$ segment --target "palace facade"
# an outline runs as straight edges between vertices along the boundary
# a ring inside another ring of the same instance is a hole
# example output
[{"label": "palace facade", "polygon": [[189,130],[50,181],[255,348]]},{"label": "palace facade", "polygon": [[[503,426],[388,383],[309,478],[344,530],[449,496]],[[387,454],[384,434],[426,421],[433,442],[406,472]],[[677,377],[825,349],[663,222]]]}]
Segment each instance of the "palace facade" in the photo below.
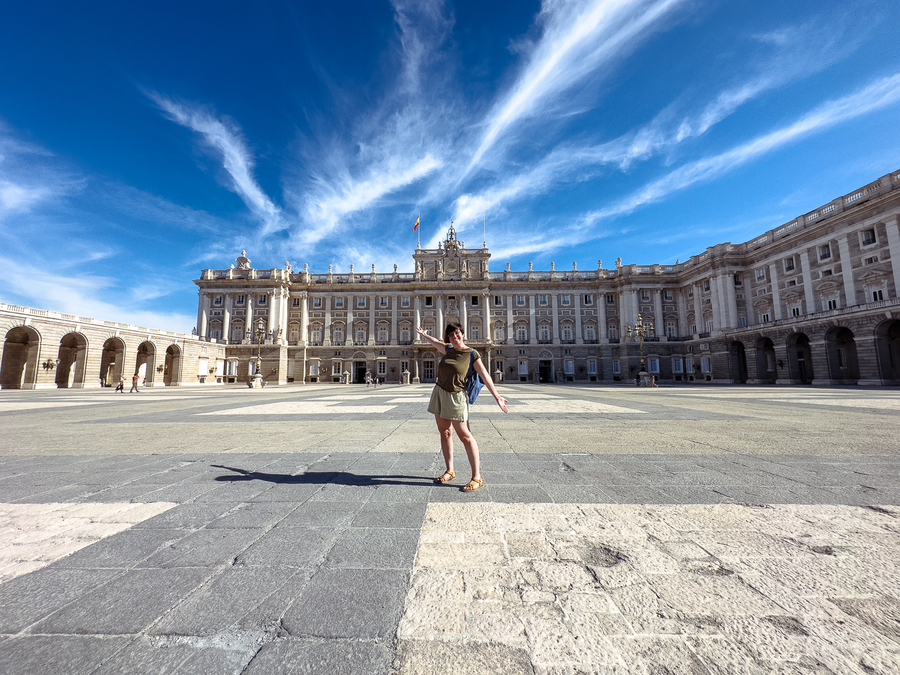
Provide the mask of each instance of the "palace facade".
[{"label": "palace facade", "polygon": [[438,248],[414,250],[415,273],[356,271],[313,273],[290,268],[254,269],[244,252],[229,269],[201,271],[197,330],[201,339],[226,348],[224,382],[249,381],[260,360],[262,376],[270,383],[364,381],[366,373],[388,382],[400,382],[408,371],[412,382],[433,382],[438,354],[415,334],[418,325],[438,336],[448,321],[464,324],[468,343],[479,350],[495,379],[510,382],[628,382],[644,369],[662,382],[724,383],[900,385],[900,173],[894,172],[742,244],[720,243],[676,265],[615,263],[614,268],[578,269],[512,270],[491,271],[488,247],[467,248],[452,229]]}]

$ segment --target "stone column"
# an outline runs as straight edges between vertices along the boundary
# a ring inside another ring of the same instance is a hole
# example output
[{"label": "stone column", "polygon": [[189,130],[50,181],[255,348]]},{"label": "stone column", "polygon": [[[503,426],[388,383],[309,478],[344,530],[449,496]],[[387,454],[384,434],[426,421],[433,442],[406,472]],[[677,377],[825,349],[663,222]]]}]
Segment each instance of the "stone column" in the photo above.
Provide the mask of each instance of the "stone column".
[{"label": "stone column", "polygon": [[268,309],[266,326],[267,334],[272,335],[277,323],[277,313],[279,309],[277,305],[277,293],[273,290],[266,291]]},{"label": "stone column", "polygon": [[817,311],[812,283],[808,252],[805,250],[801,250],[800,255],[804,288],[806,309],[805,314],[811,314]]},{"label": "stone column", "polygon": [[389,296],[391,304],[391,325],[390,344],[395,347],[398,343],[398,314],[399,296],[394,295]]},{"label": "stone column", "polygon": [[560,345],[559,321],[558,294],[553,292],[550,296],[551,300],[552,335],[553,344]]},{"label": "stone column", "polygon": [[[724,328],[721,303],[721,295],[719,292],[718,285],[719,281],[718,277],[713,277],[710,279],[711,301],[711,306],[713,314],[713,330],[716,330]],[[711,333],[713,331],[706,331]]]},{"label": "stone column", "polygon": [[300,294],[301,304],[301,344],[305,345],[308,341],[309,317],[309,299],[307,291]]},{"label": "stone column", "polygon": [[608,344],[607,310],[606,293],[602,292],[598,294],[599,300],[598,314],[599,324],[599,329],[600,333],[598,337],[599,341],[599,344]]},{"label": "stone column", "polygon": [[435,296],[436,312],[436,320],[435,335],[439,340],[443,340],[444,321],[443,306],[443,294],[439,294]]},{"label": "stone column", "polygon": [[857,304],[856,295],[851,256],[849,245],[848,236],[845,235],[838,238],[838,245],[841,264],[843,282],[845,298],[845,306],[850,307]]},{"label": "stone column", "polygon": [[696,283],[693,287],[695,324],[696,333],[704,332],[705,328],[703,314],[703,304],[701,290],[701,286]]},{"label": "stone column", "polygon": [[368,346],[374,346],[376,338],[375,331],[376,303],[377,299],[375,295],[369,295],[368,300],[370,305],[369,310],[369,318],[368,341]]},{"label": "stone column", "polygon": [[733,328],[738,326],[736,288],[734,282],[734,275],[730,273],[723,276],[723,281],[728,312],[728,327]]},{"label": "stone column", "polygon": [[208,330],[209,304],[209,296],[206,291],[201,290],[199,293],[197,329],[197,335],[201,338],[206,338]]},{"label": "stone column", "polygon": [[[411,337],[414,343],[421,343],[421,336],[415,331],[422,326],[421,319],[421,312],[420,305],[421,301],[420,296],[417,294],[413,297],[415,325]],[[418,374],[416,370],[414,382],[418,382]]]},{"label": "stone column", "polygon": [[[885,219],[885,228],[887,236],[891,260],[892,273],[894,282],[895,293],[900,297],[900,219],[896,216]],[[843,266],[845,277],[847,273],[846,267]],[[853,274],[851,269],[850,274]]]},{"label": "stone column", "polygon": [[464,334],[468,335],[467,312],[467,295],[461,294],[459,297],[460,322],[462,325],[464,330]]},{"label": "stone column", "polygon": [[246,292],[246,319],[245,323],[243,341],[251,344],[255,339],[255,333],[256,327],[253,313],[254,309],[253,292]]},{"label": "stone column", "polygon": [[323,335],[323,346],[331,346],[332,321],[331,316],[331,304],[333,299],[331,295],[327,295],[324,297],[325,313]]},{"label": "stone column", "polygon": [[529,298],[529,328],[530,326],[529,344],[533,345],[537,344],[536,325],[536,295],[532,294]]},{"label": "stone column", "polygon": [[584,344],[582,329],[581,302],[581,293],[574,293],[575,323],[575,340],[577,345],[581,345]]},{"label": "stone column", "polygon": [[515,332],[513,320],[513,308],[514,296],[511,294],[506,296],[507,326],[506,342],[509,346],[514,344]]},{"label": "stone column", "polygon": [[666,336],[662,300],[662,293],[661,289],[656,289],[654,292],[654,311],[655,315],[654,320],[654,335],[661,336]]},{"label": "stone column", "polygon": [[773,263],[768,266],[772,291],[773,315],[773,320],[777,321],[782,319],[782,315],[780,293],[778,285],[777,268],[777,264]]},{"label": "stone column", "polygon": [[687,335],[687,314],[685,294],[684,289],[679,289],[677,293],[678,332],[679,337]]},{"label": "stone column", "polygon": [[356,299],[354,295],[350,294],[347,298],[347,313],[346,324],[345,345],[354,345],[355,343],[354,308],[354,304]]},{"label": "stone column", "polygon": [[233,309],[233,295],[230,293],[226,293],[224,298],[223,307],[223,334],[222,336],[226,343],[231,341],[231,313]]}]

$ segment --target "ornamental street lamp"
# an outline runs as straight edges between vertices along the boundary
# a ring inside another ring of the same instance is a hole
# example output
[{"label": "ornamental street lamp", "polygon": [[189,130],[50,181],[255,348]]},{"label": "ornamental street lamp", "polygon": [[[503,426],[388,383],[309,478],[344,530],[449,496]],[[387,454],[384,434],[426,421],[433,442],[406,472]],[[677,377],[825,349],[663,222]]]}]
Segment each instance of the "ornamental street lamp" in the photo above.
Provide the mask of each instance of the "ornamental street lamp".
[{"label": "ornamental street lamp", "polygon": [[639,312],[635,326],[627,325],[626,327],[627,333],[629,338],[636,336],[639,338],[640,348],[640,360],[641,372],[645,372],[644,362],[643,345],[644,337],[653,331],[653,324],[651,323],[644,324],[641,314]]},{"label": "ornamental street lamp", "polygon": [[257,324],[255,332],[255,335],[257,339],[258,349],[256,364],[256,370],[257,374],[261,373],[261,345],[266,333],[264,324],[261,319]]}]

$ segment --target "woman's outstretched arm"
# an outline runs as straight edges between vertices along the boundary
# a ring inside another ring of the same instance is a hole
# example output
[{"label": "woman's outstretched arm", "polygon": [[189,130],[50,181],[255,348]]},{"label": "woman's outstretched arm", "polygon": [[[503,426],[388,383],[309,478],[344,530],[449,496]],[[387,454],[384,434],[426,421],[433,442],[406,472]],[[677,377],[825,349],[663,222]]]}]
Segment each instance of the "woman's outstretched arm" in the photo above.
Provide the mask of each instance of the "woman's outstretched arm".
[{"label": "woman's outstretched arm", "polygon": [[434,337],[430,335],[421,327],[417,327],[416,331],[420,335],[433,345],[441,354],[446,354],[446,344]]},{"label": "woman's outstretched arm", "polygon": [[508,413],[507,399],[500,396],[495,387],[484,364],[480,358],[474,361],[474,367],[480,376],[485,385],[497,402],[503,412]]}]

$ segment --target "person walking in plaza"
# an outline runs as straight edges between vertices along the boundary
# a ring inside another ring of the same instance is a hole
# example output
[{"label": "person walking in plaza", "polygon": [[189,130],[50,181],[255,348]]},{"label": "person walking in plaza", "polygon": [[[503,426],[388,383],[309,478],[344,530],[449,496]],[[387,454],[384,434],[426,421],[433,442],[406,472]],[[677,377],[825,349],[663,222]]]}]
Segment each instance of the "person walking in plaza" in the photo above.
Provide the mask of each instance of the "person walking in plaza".
[{"label": "person walking in plaza", "polygon": [[428,408],[429,412],[434,415],[441,438],[441,450],[447,470],[434,481],[440,485],[455,479],[452,434],[454,430],[465,447],[473,478],[461,489],[467,492],[476,491],[484,485],[480,470],[480,457],[478,445],[468,425],[468,408],[466,381],[470,366],[476,371],[504,413],[508,413],[507,400],[499,395],[477,351],[464,344],[464,328],[458,323],[448,323],[444,333],[444,342],[433,337],[419,326],[416,331],[435,347],[442,356],[438,364],[436,382]]},{"label": "person walking in plaza", "polygon": [[120,376],[119,382],[115,390],[115,392],[124,393],[124,388],[125,380],[124,376]]},{"label": "person walking in plaza", "polygon": [[139,381],[139,376],[136,372],[132,378],[132,386],[130,392],[130,393],[135,392],[139,393],[138,385]]}]

